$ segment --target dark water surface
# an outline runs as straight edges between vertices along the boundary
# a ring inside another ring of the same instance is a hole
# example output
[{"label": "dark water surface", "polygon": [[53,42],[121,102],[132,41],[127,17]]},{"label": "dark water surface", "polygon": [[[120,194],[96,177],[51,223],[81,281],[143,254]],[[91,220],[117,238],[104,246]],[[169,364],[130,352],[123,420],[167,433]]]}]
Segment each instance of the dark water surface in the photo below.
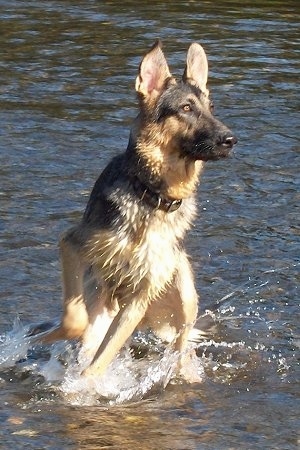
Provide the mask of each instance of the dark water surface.
[{"label": "dark water surface", "polygon": [[[299,1],[137,2],[61,1],[0,1],[0,8],[0,246],[0,381],[1,391],[0,414],[0,448],[7,449],[244,449],[299,449],[299,351],[300,341],[299,318],[299,169]],[[161,37],[173,73],[180,74],[183,69],[186,49],[192,40],[202,43],[210,59],[210,85],[217,115],[237,134],[239,141],[234,158],[207,164],[199,191],[199,217],[187,240],[201,301],[201,313],[209,309],[217,324],[199,348],[199,367],[203,372],[203,383],[191,385],[172,385],[144,400],[109,406],[98,398],[70,398],[58,392],[56,349],[40,350],[40,354],[15,364],[25,354],[22,325],[59,317],[61,309],[60,267],[57,246],[60,233],[80,217],[94,181],[111,156],[125,148],[131,121],[136,113],[134,81],[140,59],[157,37]],[[22,324],[12,325],[18,315]]]}]

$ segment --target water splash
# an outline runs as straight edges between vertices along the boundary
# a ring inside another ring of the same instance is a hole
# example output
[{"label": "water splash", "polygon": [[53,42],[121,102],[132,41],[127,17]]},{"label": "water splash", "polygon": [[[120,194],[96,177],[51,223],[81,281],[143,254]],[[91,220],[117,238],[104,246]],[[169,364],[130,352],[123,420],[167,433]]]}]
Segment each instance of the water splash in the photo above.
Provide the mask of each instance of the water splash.
[{"label": "water splash", "polygon": [[[39,400],[43,398],[48,399],[47,391],[55,392],[56,396],[74,405],[97,405],[102,404],[111,405],[137,401],[159,393],[164,390],[170,381],[175,379],[178,362],[180,356],[178,352],[174,352],[170,346],[164,347],[158,341],[154,341],[152,335],[140,334],[136,337],[135,345],[142,342],[143,346],[152,349],[144,356],[137,358],[132,348],[127,347],[115,358],[103,376],[84,377],[80,374],[89,361],[80,353],[80,345],[63,341],[47,346],[33,344],[31,339],[27,337],[29,327],[22,326],[21,322],[17,319],[12,330],[5,336],[1,336],[0,353],[0,375],[9,369],[9,380],[16,382],[26,374],[32,379],[32,387],[39,388],[43,395],[39,395]],[[203,374],[203,368],[200,360],[195,357],[190,360],[190,367],[185,367],[191,378],[196,378],[200,381]],[[145,349],[134,351],[145,353]],[[39,383],[35,383],[38,377]]]},{"label": "water splash", "polygon": [[6,334],[0,336],[0,369],[2,370],[11,367],[16,362],[23,358],[26,358],[27,353],[30,346],[30,341],[25,339],[26,333],[27,335],[28,328],[22,326],[19,318],[17,317],[14,322],[12,330]]},{"label": "water splash", "polygon": [[[39,399],[47,399],[47,392],[54,392],[56,398],[74,405],[111,405],[136,401],[161,393],[169,383],[183,382],[175,378],[179,355],[173,352],[170,347],[166,347],[152,335],[141,333],[136,335],[133,341],[134,348],[125,348],[115,359],[102,377],[81,377],[81,371],[88,363],[80,351],[80,347],[74,343],[61,342],[48,346],[33,344],[34,337],[30,337],[30,327],[23,326],[17,317],[10,332],[0,336],[0,376],[5,380],[5,373],[9,372],[9,382],[17,382],[26,375],[32,382],[33,390],[40,389]],[[274,332],[280,335],[282,331],[274,316],[272,301],[272,292],[266,296],[264,290],[277,285],[272,278],[280,269],[266,271],[267,280],[251,279],[239,286],[217,301],[215,307],[208,310],[199,318],[199,325],[208,324],[207,334],[195,332],[191,348],[195,348],[197,356],[191,359],[187,368],[190,378],[196,379],[200,382],[207,377],[215,382],[232,383],[235,379],[250,376],[264,365],[268,372],[268,366],[273,365],[277,376],[282,381],[287,380],[294,358],[294,352],[283,353],[280,346],[282,341],[279,340],[278,349],[274,344]],[[292,336],[291,341],[294,346],[299,341],[299,337]],[[244,300],[242,309],[240,299]]]},{"label": "water splash", "polygon": [[79,374],[83,367],[76,365],[71,365],[67,370],[60,389],[64,396],[73,404],[82,405],[95,404],[95,398],[99,402],[106,402],[111,405],[140,400],[152,394],[155,394],[164,389],[174,375],[178,360],[178,355],[171,352],[171,349],[166,349],[162,357],[152,357],[149,359],[134,360],[130,350],[126,349],[112,362],[105,374],[101,377],[83,377]]}]

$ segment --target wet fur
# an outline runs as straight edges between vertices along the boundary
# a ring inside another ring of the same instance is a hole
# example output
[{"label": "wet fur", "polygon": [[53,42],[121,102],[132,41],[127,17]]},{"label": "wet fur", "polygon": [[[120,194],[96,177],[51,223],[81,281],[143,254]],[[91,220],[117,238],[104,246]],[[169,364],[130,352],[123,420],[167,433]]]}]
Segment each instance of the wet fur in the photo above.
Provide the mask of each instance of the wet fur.
[{"label": "wet fur", "polygon": [[[64,307],[61,324],[43,336],[43,342],[51,342],[57,339],[78,339],[82,341],[83,351],[90,356],[91,363],[84,371],[85,375],[102,374],[133,332],[138,329],[150,329],[165,341],[174,342],[174,349],[184,354],[190,333],[196,320],[198,308],[198,299],[188,258],[182,246],[183,237],[195,218],[195,192],[205,161],[226,157],[236,140],[230,131],[220,122],[213,117],[206,84],[207,76],[207,60],[201,45],[192,44],[188,51],[186,68],[182,80],[178,82],[172,77],[159,42],[143,57],[136,83],[136,89],[139,98],[140,112],[133,125],[126,153],[114,157],[99,177],[94,187],[81,222],[66,233],[60,241],[64,294]],[[151,203],[156,198],[171,202],[179,199],[181,203],[177,210],[169,212]],[[147,187],[145,194],[139,195],[135,184]]]}]

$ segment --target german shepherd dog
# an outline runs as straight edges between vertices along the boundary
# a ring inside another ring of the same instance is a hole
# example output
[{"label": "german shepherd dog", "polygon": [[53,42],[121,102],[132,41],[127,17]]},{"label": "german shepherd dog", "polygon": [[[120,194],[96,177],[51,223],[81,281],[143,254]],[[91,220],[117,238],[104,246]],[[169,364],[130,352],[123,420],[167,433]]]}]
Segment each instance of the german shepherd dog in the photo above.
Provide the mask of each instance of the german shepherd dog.
[{"label": "german shepherd dog", "polygon": [[207,88],[208,63],[204,50],[199,44],[193,43],[188,49],[186,65],[182,79],[178,82],[171,74],[159,40],[142,59],[136,81],[136,89],[139,100],[139,113],[133,124],[127,149],[124,153],[114,157],[98,178],[93,189],[81,222],[66,232],[60,242],[64,298],[62,319],[60,325],[43,334],[42,341],[48,343],[61,339],[80,339],[85,354],[89,355],[90,362],[82,375],[102,375],[108,366],[135,330],[150,330],[165,342],[173,343],[173,347],[181,356],[178,373],[182,373],[189,335],[197,318],[198,302],[190,263],[182,245],[183,239],[195,216],[195,191],[205,162],[227,157],[236,141],[232,132],[212,115],[212,106]]}]

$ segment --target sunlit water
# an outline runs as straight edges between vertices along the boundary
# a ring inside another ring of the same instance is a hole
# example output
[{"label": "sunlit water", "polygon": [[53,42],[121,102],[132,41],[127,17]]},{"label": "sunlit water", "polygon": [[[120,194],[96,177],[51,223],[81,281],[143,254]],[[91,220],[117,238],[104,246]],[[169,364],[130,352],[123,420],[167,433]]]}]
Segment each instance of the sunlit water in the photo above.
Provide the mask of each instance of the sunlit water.
[{"label": "sunlit water", "polygon": [[[49,388],[53,388],[58,396],[73,404],[79,405],[115,404],[142,399],[164,387],[170,382],[176,383],[176,366],[179,355],[166,348],[158,341],[153,344],[153,338],[143,334],[135,335],[133,342],[135,351],[128,347],[115,359],[105,375],[100,378],[94,377],[86,378],[81,376],[81,372],[89,363],[80,352],[80,346],[73,343],[58,343],[48,346],[36,345],[28,335],[30,327],[23,326],[17,318],[12,330],[1,337],[0,356],[0,366],[5,381],[8,372],[10,382],[29,378],[40,391],[39,395],[47,394]],[[248,346],[245,341],[229,342],[203,338],[202,343],[190,344],[190,348],[196,348],[198,357],[194,358],[188,371],[192,375],[197,374],[200,383],[206,375],[225,381],[239,376],[242,369],[249,364],[248,358],[257,352],[256,358],[260,357],[269,362],[274,360],[280,379],[287,377],[290,366],[287,359],[261,339],[253,344]],[[217,314],[208,310],[202,319],[209,317],[211,321],[221,324],[229,320],[239,322],[251,316],[250,325],[262,320],[268,338],[273,326],[264,316],[263,300],[257,301],[253,300],[249,301],[249,310],[243,314],[234,315],[236,307],[231,305],[230,299],[234,298],[236,292],[232,292],[222,300],[223,306],[217,309]],[[135,353],[145,353],[147,348],[148,355],[140,358],[135,358]],[[258,294],[266,283],[253,287]],[[249,289],[239,288],[244,294]]]},{"label": "sunlit water", "polygon": [[[299,105],[297,95],[299,69],[299,6],[297,1],[277,2],[252,2],[248,5],[232,2],[155,2],[150,4],[128,1],[122,3],[86,1],[70,2],[51,1],[44,4],[27,2],[2,2],[0,14],[1,25],[0,186],[0,381],[1,390],[0,417],[3,426],[0,435],[0,448],[149,449],[296,449],[299,445],[299,260]],[[210,65],[210,85],[217,115],[238,135],[239,143],[232,159],[207,165],[199,190],[199,216],[185,243],[191,257],[200,298],[199,324],[206,332],[199,343],[191,343],[197,354],[188,370],[199,382],[188,385],[175,377],[177,355],[150,336],[138,335],[133,348],[125,348],[101,379],[83,379],[79,374],[86,363],[76,343],[61,342],[50,346],[35,345],[27,335],[33,324],[59,319],[61,308],[60,266],[57,245],[60,233],[79,219],[94,181],[109,159],[126,146],[130,123],[137,110],[133,86],[140,58],[158,36],[162,38],[169,62],[176,75],[182,73],[186,49],[191,41],[201,42],[207,51]]]},{"label": "sunlit water", "polygon": [[[48,399],[48,392],[74,405],[111,405],[144,399],[165,389],[169,382],[174,384],[185,382],[176,378],[176,368],[179,355],[173,352],[171,346],[167,347],[153,336],[142,333],[135,334],[130,344],[115,359],[103,377],[81,377],[81,372],[89,363],[78,344],[62,342],[47,346],[34,343],[34,337],[29,337],[32,326],[23,326],[18,318],[15,322],[12,330],[0,337],[0,368],[3,372],[3,379],[18,382],[20,378],[38,389],[38,397]],[[288,357],[280,348],[276,348],[275,342],[271,334],[280,330],[269,311],[263,296],[264,290],[275,282],[269,276],[275,272],[271,271],[266,274],[265,282],[248,281],[216,302],[215,311],[207,310],[198,320],[199,324],[209,324],[209,331],[203,333],[201,342],[191,342],[189,347],[196,350],[197,356],[192,359],[191,364],[187,369],[187,373],[200,383],[207,377],[222,382],[231,382],[253,368],[263,361],[277,373],[278,381],[288,378],[295,354]],[[234,341],[221,340],[221,332],[217,341],[213,336],[212,327],[229,326],[239,331],[242,321],[249,327],[243,341],[238,339],[238,332]],[[248,297],[248,308],[240,314],[235,303],[239,296]],[[298,266],[286,268],[290,272]],[[271,308],[276,318],[276,307]],[[299,346],[298,336],[294,346]]]}]

